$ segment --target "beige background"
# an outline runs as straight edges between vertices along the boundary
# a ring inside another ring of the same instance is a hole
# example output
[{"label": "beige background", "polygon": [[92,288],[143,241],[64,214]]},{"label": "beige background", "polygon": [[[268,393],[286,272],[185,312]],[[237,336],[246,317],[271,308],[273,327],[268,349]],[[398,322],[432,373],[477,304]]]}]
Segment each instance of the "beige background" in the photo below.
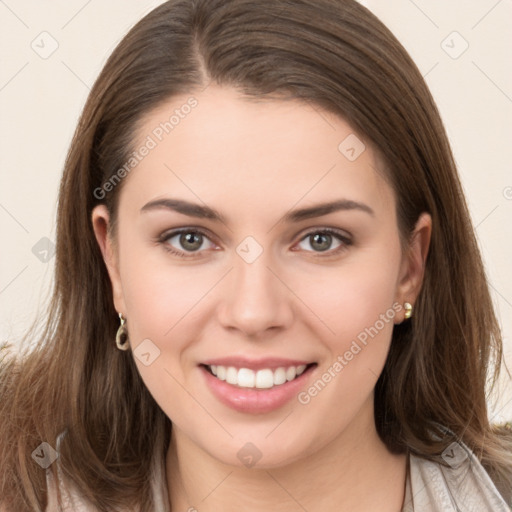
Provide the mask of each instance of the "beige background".
[{"label": "beige background", "polygon": [[[55,239],[55,219],[58,184],[65,156],[79,114],[91,86],[107,57],[132,24],[162,1],[120,0],[56,0],[49,2],[34,0],[0,0],[0,225],[2,240],[0,279],[0,340],[12,340],[19,337],[42,309],[53,271],[51,244]],[[512,4],[510,0],[447,1],[405,0],[362,0],[395,34],[411,54],[431,88],[447,127],[469,203],[503,329],[508,365],[512,369],[512,171],[512,67],[510,63]],[[501,380],[501,397],[497,403],[490,401],[492,420],[512,419],[512,388],[508,377]]]}]

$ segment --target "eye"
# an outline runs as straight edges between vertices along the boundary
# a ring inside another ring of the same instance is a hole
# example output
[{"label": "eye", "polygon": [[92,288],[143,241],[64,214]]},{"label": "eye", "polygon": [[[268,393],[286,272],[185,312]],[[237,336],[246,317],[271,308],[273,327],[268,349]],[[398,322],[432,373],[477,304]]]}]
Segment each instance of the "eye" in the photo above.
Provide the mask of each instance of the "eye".
[{"label": "eye", "polygon": [[[201,230],[189,228],[185,228],[163,234],[159,239],[159,241],[168,252],[181,257],[196,257],[194,253],[198,253],[205,249],[204,245],[205,241],[209,239],[207,234]],[[210,240],[211,248],[217,247]],[[173,244],[173,243],[173,239],[176,239]]]},{"label": "eye", "polygon": [[[308,243],[313,249],[313,251],[309,251],[305,249],[307,252],[326,253],[329,255],[337,254],[342,251],[352,244],[352,240],[345,233],[329,228],[324,228],[311,231],[302,238],[300,243]],[[338,244],[334,249],[330,249],[334,239],[338,240]]]},{"label": "eye", "polygon": [[[208,234],[200,229],[192,228],[185,228],[165,233],[157,240],[162,244],[165,250],[174,255],[185,258],[199,257],[201,252],[209,248],[214,249],[217,247],[210,239]],[[325,256],[332,256],[347,249],[348,246],[352,245],[352,241],[348,235],[343,232],[329,228],[323,228],[307,233],[301,240],[299,244],[309,243],[313,251],[300,247],[308,252],[314,252],[323,257],[323,255],[318,253],[326,253]],[[332,247],[333,240],[337,240],[338,244],[333,250]],[[205,246],[206,241],[209,241],[210,247]],[[295,251],[298,249],[291,249]]]}]

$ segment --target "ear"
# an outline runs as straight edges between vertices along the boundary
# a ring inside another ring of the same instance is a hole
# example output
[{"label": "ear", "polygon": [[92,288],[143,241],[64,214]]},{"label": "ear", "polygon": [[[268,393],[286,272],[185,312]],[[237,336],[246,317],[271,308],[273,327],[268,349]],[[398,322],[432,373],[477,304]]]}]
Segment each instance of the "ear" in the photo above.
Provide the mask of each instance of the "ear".
[{"label": "ear", "polygon": [[[432,221],[431,217],[428,213],[424,212],[419,217],[414,230],[410,238],[408,246],[403,256],[401,265],[398,285],[397,290],[397,301],[402,305],[407,302],[414,306],[416,300],[420,292],[423,281],[427,256],[430,244],[432,228]],[[401,315],[397,315],[398,323],[404,320],[405,310]]]},{"label": "ear", "polygon": [[120,277],[119,266],[118,248],[109,234],[110,213],[105,205],[98,205],[93,209],[91,218],[95,236],[100,248],[105,263],[108,271],[112,286],[114,305],[116,310],[126,316],[126,311],[122,286]]}]

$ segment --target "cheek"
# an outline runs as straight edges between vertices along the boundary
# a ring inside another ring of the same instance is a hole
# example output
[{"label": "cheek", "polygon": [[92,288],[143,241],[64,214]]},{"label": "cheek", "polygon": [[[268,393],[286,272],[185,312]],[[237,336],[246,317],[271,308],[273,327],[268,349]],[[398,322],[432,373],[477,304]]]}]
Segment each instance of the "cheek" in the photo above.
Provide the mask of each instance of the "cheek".
[{"label": "cheek", "polygon": [[[182,323],[190,323],[190,319],[199,310],[198,303],[213,285],[216,276],[212,274],[212,270],[201,266],[182,266],[172,262],[162,247],[148,245],[146,248],[141,241],[135,239],[121,264],[121,276],[124,299],[131,316],[131,325],[137,337],[152,337],[162,342],[173,337],[174,332],[180,328]],[[126,243],[126,248],[131,244]]]},{"label": "cheek", "polygon": [[[393,324],[392,317],[400,256],[398,240],[395,244],[381,244],[358,252],[334,265],[299,262],[280,272],[284,281],[288,283],[300,300],[296,305],[296,323],[309,323],[309,327],[315,331],[315,338],[323,339],[330,348],[338,353],[343,353],[349,349],[352,341],[358,338],[363,344],[368,337],[374,338],[376,328],[380,337],[389,338]],[[211,264],[181,265],[167,256],[163,248],[143,244],[131,234],[126,234],[133,239],[125,239],[123,258],[121,262],[121,277],[125,302],[130,315],[128,322],[130,332],[136,344],[147,337],[167,350],[168,341],[172,340],[172,352],[176,355],[182,348],[179,343],[186,343],[187,336],[177,336],[186,325],[190,339],[193,329],[199,329],[202,322],[208,321],[204,317],[208,301],[206,295],[215,287],[225,270]],[[289,296],[290,303],[296,301],[295,297]],[[383,314],[386,321],[382,322]]]},{"label": "cheek", "polygon": [[[197,271],[167,264],[163,255],[149,263],[153,252],[157,252],[161,249],[152,248],[146,252],[136,249],[127,254],[121,269],[125,301],[129,315],[128,322],[129,334],[135,362],[144,384],[165,414],[177,425],[185,429],[190,419],[191,399],[184,384],[193,366],[193,361],[183,357],[192,340],[198,339],[200,328],[197,316],[201,309],[200,299],[213,286],[210,282],[214,276],[205,275],[203,280]],[[147,365],[141,355],[142,347],[146,347],[143,352],[154,353],[158,356]],[[197,409],[196,414],[201,417],[201,411]]]},{"label": "cheek", "polygon": [[363,343],[368,339],[378,338],[384,340],[390,338],[398,306],[395,302],[400,259],[400,251],[389,248],[378,253],[359,254],[350,260],[340,263],[339,267],[323,268],[297,285],[298,294],[318,316],[324,326],[322,338],[332,352],[342,353],[349,349],[352,342],[357,339]]},{"label": "cheek", "polygon": [[[337,307],[333,314],[334,329],[339,342],[338,351],[347,351],[355,340],[363,347],[369,339],[376,339],[382,347],[390,338],[396,312],[393,306],[396,291],[394,275],[391,268],[387,273],[385,268],[379,266],[378,270],[373,272],[369,269],[361,269],[361,272],[352,272],[344,281],[341,292],[338,296],[338,300],[334,302],[334,297],[330,297],[332,303],[336,303]],[[328,302],[323,307],[328,308]]]},{"label": "cheek", "polygon": [[[196,361],[190,357],[188,349],[204,334],[204,325],[211,311],[205,312],[208,302],[208,292],[212,290],[223,273],[206,265],[184,266],[171,262],[162,248],[143,248],[138,240],[139,248],[134,244],[121,263],[121,278],[123,282],[123,292],[129,316],[127,323],[135,362],[145,385],[161,408],[174,423],[185,426],[190,409],[190,397],[185,388],[190,385],[190,375],[196,375]],[[147,367],[138,356],[146,345],[159,356]],[[196,413],[201,417],[202,411],[197,409]]]},{"label": "cheek", "polygon": [[318,435],[328,435],[326,429],[333,435],[353,418],[364,403],[369,400],[387,357],[396,315],[401,306],[395,302],[396,285],[399,271],[400,252],[398,247],[390,247],[368,258],[362,254],[353,264],[342,267],[329,277],[329,287],[319,286],[318,281],[311,280],[309,289],[312,308],[322,312],[322,319],[335,333],[326,333],[321,339],[328,356],[323,359],[315,380],[298,397],[298,401],[307,410],[321,414],[323,420]]}]

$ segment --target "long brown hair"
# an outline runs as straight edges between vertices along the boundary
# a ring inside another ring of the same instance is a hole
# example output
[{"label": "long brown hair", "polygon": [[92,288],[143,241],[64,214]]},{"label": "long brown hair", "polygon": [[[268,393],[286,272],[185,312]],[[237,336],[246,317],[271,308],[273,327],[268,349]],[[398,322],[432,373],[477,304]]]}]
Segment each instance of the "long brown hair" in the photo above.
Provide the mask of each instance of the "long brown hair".
[{"label": "long brown hair", "polygon": [[0,501],[15,512],[43,509],[46,499],[45,472],[32,460],[31,453],[43,441],[55,446],[58,433],[68,430],[59,453],[63,472],[101,511],[136,505],[143,511],[151,511],[149,473],[155,439],[164,439],[164,450],[168,447],[171,424],[143,384],[130,353],[117,350],[114,340],[118,324],[109,278],[91,225],[91,211],[98,203],[106,203],[114,222],[123,181],[106,194],[94,193],[127,162],[140,121],[154,108],[178,94],[191,94],[211,82],[238,88],[247,97],[299,99],[338,114],[369,140],[386,164],[386,174],[396,194],[399,230],[406,241],[422,211],[431,213],[433,231],[423,287],[417,301],[413,319],[395,327],[388,360],[375,388],[375,416],[378,433],[392,452],[411,452],[433,461],[454,439],[435,429],[437,424],[445,427],[474,450],[507,500],[512,500],[512,442],[489,423],[486,396],[496,381],[502,360],[502,341],[478,248],[449,143],[435,103],[417,67],[395,37],[373,14],[353,0],[172,0],[161,5],[136,24],[113,52],[91,91],[72,142],[61,181],[57,218],[56,263],[53,293],[43,331],[37,336],[37,346],[18,357],[4,357],[0,373]]}]

